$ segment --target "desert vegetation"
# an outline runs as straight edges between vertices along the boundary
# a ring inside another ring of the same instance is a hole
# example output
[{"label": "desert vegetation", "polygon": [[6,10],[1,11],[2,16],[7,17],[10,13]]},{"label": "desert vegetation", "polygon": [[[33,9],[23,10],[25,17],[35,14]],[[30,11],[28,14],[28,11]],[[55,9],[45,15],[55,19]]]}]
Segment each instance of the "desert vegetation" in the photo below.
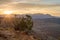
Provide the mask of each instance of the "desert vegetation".
[{"label": "desert vegetation", "polygon": [[17,15],[13,15],[15,16],[10,18],[11,17],[8,17],[4,18],[4,16],[1,20],[0,18],[0,39],[3,40],[38,40],[36,39],[35,39],[33,35],[32,34],[33,21],[31,16],[30,15],[26,15],[21,17],[17,17]]},{"label": "desert vegetation", "polygon": [[17,32],[17,30],[20,31],[30,32],[32,30],[33,24],[32,17],[28,15],[25,15],[27,16],[20,18],[16,18],[15,16],[13,24],[16,26],[14,27]]},{"label": "desert vegetation", "polygon": [[[28,15],[11,15],[8,17],[4,17],[6,16],[0,17],[0,40],[60,40],[60,30],[59,27],[60,29],[60,24],[59,20],[60,18],[54,18],[40,19],[33,19],[32,16]],[[12,18],[12,16],[13,16],[13,17]]]}]

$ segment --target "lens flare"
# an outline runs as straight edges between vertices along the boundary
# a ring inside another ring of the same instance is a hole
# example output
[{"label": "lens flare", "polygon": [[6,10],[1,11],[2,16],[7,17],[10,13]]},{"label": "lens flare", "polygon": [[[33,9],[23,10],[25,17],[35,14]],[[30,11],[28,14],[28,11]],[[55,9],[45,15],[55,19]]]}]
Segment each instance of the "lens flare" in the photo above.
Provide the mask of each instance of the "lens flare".
[{"label": "lens flare", "polygon": [[12,14],[14,12],[12,11],[4,11],[4,14]]}]

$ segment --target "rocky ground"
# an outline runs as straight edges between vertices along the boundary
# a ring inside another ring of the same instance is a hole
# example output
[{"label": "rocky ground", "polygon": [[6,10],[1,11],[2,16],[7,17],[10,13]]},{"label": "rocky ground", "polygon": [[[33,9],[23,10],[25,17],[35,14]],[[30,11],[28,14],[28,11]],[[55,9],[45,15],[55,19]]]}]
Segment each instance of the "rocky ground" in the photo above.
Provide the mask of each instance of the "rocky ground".
[{"label": "rocky ground", "polygon": [[0,40],[39,40],[33,36],[35,35],[31,35],[24,32],[15,31],[13,28],[0,28]]},{"label": "rocky ground", "polygon": [[[13,26],[12,21],[10,18],[6,19],[8,18],[4,18],[1,22],[0,20],[0,40],[39,40],[35,37],[34,37],[33,33],[32,35],[30,34],[28,34],[25,32],[16,31],[14,28],[14,24]],[[8,20],[8,21],[7,22],[7,20]]]}]

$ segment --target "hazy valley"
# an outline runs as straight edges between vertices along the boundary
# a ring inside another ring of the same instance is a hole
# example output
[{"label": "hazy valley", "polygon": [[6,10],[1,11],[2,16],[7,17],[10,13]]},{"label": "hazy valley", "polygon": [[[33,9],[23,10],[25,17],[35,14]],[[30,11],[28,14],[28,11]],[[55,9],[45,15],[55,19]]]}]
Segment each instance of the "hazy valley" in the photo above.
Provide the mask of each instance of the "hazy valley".
[{"label": "hazy valley", "polygon": [[[60,40],[60,18],[52,16],[48,14],[44,15],[45,14],[35,14],[30,16],[33,18],[33,25],[34,23],[32,30],[33,30],[32,34],[36,37],[41,40]],[[8,24],[7,21],[6,24],[5,23],[5,22],[3,22],[5,20],[1,21],[3,17],[2,16],[1,14],[0,18],[0,22],[1,23],[4,23],[2,25],[2,26],[1,25],[1,24],[0,25],[0,26],[3,27],[3,26],[6,27],[7,25],[5,25]],[[9,31],[7,32],[11,34],[12,35],[14,34],[13,32],[14,30],[12,28],[13,31],[9,32]],[[17,17],[21,17],[22,15],[17,15]],[[13,24],[11,22],[13,21],[10,21],[11,24],[8,25],[11,25]],[[12,19],[15,17],[11,16],[12,17],[14,17]],[[30,39],[32,40],[31,37]],[[9,26],[11,27],[13,26]],[[12,34],[11,33],[11,32],[13,33]],[[3,14],[3,16],[4,16],[4,15]],[[24,16],[25,15],[23,15],[23,16]],[[10,19],[9,18],[9,20],[10,20]],[[7,27],[7,28],[8,28],[9,27]],[[0,32],[1,32],[1,31],[0,30]],[[2,31],[2,33],[3,33],[3,32]],[[27,35],[27,37],[28,37],[28,36]],[[0,29],[1,29],[1,28],[0,28]]]}]

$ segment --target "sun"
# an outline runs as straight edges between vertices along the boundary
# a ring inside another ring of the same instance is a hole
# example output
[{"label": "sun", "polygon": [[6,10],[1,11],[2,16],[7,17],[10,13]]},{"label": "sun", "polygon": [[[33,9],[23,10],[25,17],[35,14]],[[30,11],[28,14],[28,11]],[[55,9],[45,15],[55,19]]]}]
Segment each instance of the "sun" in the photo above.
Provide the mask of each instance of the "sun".
[{"label": "sun", "polygon": [[9,11],[4,11],[4,14],[12,14],[14,12],[12,11],[7,10]]}]

